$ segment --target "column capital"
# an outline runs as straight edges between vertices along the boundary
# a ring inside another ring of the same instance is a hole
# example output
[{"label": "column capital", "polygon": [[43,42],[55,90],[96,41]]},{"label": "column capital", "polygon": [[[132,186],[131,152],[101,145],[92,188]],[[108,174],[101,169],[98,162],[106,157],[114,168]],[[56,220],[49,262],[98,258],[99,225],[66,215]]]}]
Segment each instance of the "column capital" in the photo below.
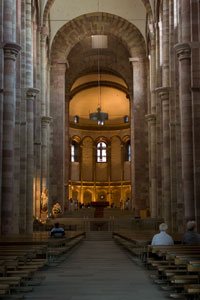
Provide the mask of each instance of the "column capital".
[{"label": "column capital", "polygon": [[146,116],[145,114],[145,118],[148,122],[152,123],[155,123],[156,121],[156,115],[154,114],[147,114]]},{"label": "column capital", "polygon": [[66,71],[67,65],[67,61],[65,60],[61,61],[52,61],[50,67],[51,69],[55,69],[54,68],[58,71],[60,71],[64,73]]},{"label": "column capital", "polygon": [[28,98],[33,98],[41,91],[39,89],[35,88],[27,88],[26,90],[26,94]]},{"label": "column capital", "polygon": [[169,96],[171,89],[170,87],[159,87],[155,89],[155,92],[160,96],[161,100],[169,100]]},{"label": "column capital", "polygon": [[16,43],[8,42],[9,43],[5,43],[3,46],[4,51],[4,55],[5,59],[9,59],[15,61],[19,52],[20,52],[21,48],[21,46],[20,45]]},{"label": "column capital", "polygon": [[41,119],[42,123],[48,124],[52,121],[52,117],[48,116],[42,116]]},{"label": "column capital", "polygon": [[129,62],[131,62],[133,66],[139,62],[141,60],[138,58],[129,58]]},{"label": "column capital", "polygon": [[174,48],[179,59],[179,61],[180,61],[184,59],[190,59],[191,57],[191,47],[189,43],[179,43],[175,45]]}]

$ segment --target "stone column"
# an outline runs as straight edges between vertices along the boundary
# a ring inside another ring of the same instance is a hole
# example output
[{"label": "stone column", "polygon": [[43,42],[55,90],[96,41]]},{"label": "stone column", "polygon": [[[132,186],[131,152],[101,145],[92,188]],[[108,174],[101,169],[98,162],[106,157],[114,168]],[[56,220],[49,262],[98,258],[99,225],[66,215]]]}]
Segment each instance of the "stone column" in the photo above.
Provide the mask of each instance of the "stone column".
[{"label": "stone column", "polygon": [[170,183],[170,140],[169,119],[169,96],[170,88],[168,87],[164,87],[160,88],[157,88],[156,91],[159,95],[162,103],[162,118],[163,140],[163,165],[162,163],[163,169],[163,190],[162,188],[163,194],[163,216],[165,220],[165,221],[168,225],[170,229],[171,227],[171,204]]},{"label": "stone column", "polygon": [[21,88],[20,115],[20,189],[19,208],[20,212],[19,223],[19,229],[20,233],[25,233],[26,229],[26,186],[27,178],[26,180],[27,173],[26,169],[27,145],[27,132],[26,111],[26,107],[27,103],[26,96],[26,86],[33,86],[30,84],[26,85],[26,0],[21,0],[21,39],[20,43],[22,47],[21,56],[21,77],[20,84]]},{"label": "stone column", "polygon": [[157,154],[156,147],[156,95],[155,91],[156,83],[156,42],[155,29],[153,30],[150,33],[151,40],[150,57],[149,61],[150,69],[150,77],[149,75],[150,83],[150,101],[149,114],[145,116],[147,120],[149,125],[148,124],[149,132],[149,149],[150,153],[149,160],[150,160],[149,167],[149,172],[150,176],[149,181],[151,186],[150,193],[150,205],[151,217],[155,217],[154,218],[158,216],[157,199],[157,173],[156,154]]},{"label": "stone column", "polygon": [[80,170],[80,179],[81,183],[80,192],[80,197],[82,204],[83,202],[83,147],[84,149],[83,143],[81,143],[80,148],[81,155]]},{"label": "stone column", "polygon": [[70,96],[66,97],[65,106],[65,179],[64,177],[65,190],[63,206],[63,208],[68,206],[69,208],[69,175],[70,157],[70,151],[69,132],[69,106]]},{"label": "stone column", "polygon": [[[41,121],[42,121],[41,128],[42,143],[41,148],[41,176],[42,182],[41,184],[42,188],[41,192],[45,192],[43,191],[45,190],[49,191],[49,173],[49,153],[48,149],[49,143],[49,125],[51,121],[52,118],[48,116],[42,116]],[[49,202],[48,205],[48,214],[52,213],[51,212],[51,208],[49,206]]]},{"label": "stone column", "polygon": [[[3,134],[3,90],[4,89],[0,88],[0,191],[2,190],[2,150]],[[1,195],[3,194],[0,192],[0,206],[1,208],[2,199]],[[1,221],[0,223],[0,234],[1,232]],[[0,70],[2,70],[1,68]]]},{"label": "stone column", "polygon": [[[157,192],[156,196],[157,200],[157,213],[158,217],[161,217],[162,213],[162,171],[161,164],[162,152],[161,131],[161,108],[159,96],[155,93],[155,100],[156,108],[155,106],[156,122],[156,164],[157,184]],[[157,76],[155,78],[155,87],[159,87],[162,83],[162,79],[160,75],[161,74],[160,59],[160,32],[159,23],[156,23],[155,26],[155,66],[156,64],[155,71]]]},{"label": "stone column", "polygon": [[51,125],[52,131],[52,151],[50,165],[51,163],[51,172],[50,176],[51,186],[51,195],[49,195],[52,201],[52,204],[59,202],[61,206],[63,206],[64,198],[64,191],[65,169],[65,78],[66,64],[57,62],[51,66],[51,87],[50,94],[51,99],[50,104],[50,114],[52,117],[52,121]]},{"label": "stone column", "polygon": [[36,96],[39,92],[39,90],[34,88],[30,88],[26,90],[27,100],[27,186],[26,211],[26,232],[28,233],[32,233],[33,229],[33,187],[34,165],[34,101]]},{"label": "stone column", "polygon": [[35,168],[34,174],[33,189],[33,213],[34,217],[40,219],[41,217],[41,147],[40,136],[37,136],[37,138],[34,142],[34,153],[36,153],[34,158]]},{"label": "stone column", "polygon": [[17,8],[14,6],[13,0],[4,0],[2,1],[3,3],[3,39],[4,41],[9,42],[14,41],[13,32],[13,14],[17,12],[13,10]]},{"label": "stone column", "polygon": [[179,59],[179,75],[180,91],[179,89],[181,103],[180,107],[181,119],[181,140],[182,162],[182,169],[183,187],[185,210],[185,220],[191,219],[195,219],[194,196],[194,177],[193,154],[193,145],[192,122],[192,108],[191,85],[191,50],[189,44],[186,43],[176,44],[175,48],[177,55]]},{"label": "stone column", "polygon": [[168,87],[169,85],[169,0],[163,0],[163,11],[162,34],[162,48],[163,52],[162,69],[162,86],[164,87]]},{"label": "stone column", "polygon": [[139,215],[139,211],[146,208],[148,196],[148,163],[147,142],[148,144],[147,135],[147,129],[145,120],[145,116],[147,111],[146,102],[147,104],[147,96],[146,92],[147,88],[146,75],[146,61],[141,58],[139,59],[131,58],[128,60],[132,63],[133,69],[133,99],[131,102],[131,167],[131,181],[132,197],[131,210],[134,204],[136,214]]},{"label": "stone column", "polygon": [[4,46],[4,89],[3,112],[3,125],[2,164],[2,234],[7,234],[13,232],[13,216],[14,186],[14,142],[15,138],[14,134],[15,120],[15,113],[16,91],[15,83],[16,77],[16,58],[21,48],[20,46],[15,43],[6,43]]},{"label": "stone column", "polygon": [[107,144],[107,177],[108,187],[109,195],[109,199],[106,200],[109,200],[109,204],[111,204],[112,198],[111,200],[111,195],[112,189],[110,185],[111,183],[111,143]]},{"label": "stone column", "polygon": [[32,40],[32,23],[31,12],[31,4],[32,0],[26,0],[26,87],[32,87],[33,85],[33,54],[32,47],[33,49]]},{"label": "stone column", "polygon": [[146,118],[149,123],[150,133],[149,131],[150,139],[150,143],[149,147],[150,155],[150,176],[151,188],[150,201],[150,205],[151,217],[155,218],[156,216],[157,218],[157,187],[156,180],[157,182],[156,169],[156,115],[154,114],[150,114],[146,115]]},{"label": "stone column", "polygon": [[47,29],[46,27],[42,27],[41,30],[41,44],[40,42],[41,50],[41,114],[42,116],[46,116],[47,114],[47,107],[46,109],[47,101],[47,96],[46,98],[47,93],[46,89],[47,83],[47,67],[46,62],[47,64],[46,44],[47,34]]},{"label": "stone column", "polygon": [[200,141],[199,137],[200,119],[200,113],[199,115],[200,107],[200,83],[199,79],[200,57],[199,52],[200,45],[199,30],[196,29],[198,25],[200,28],[199,12],[200,4],[198,0],[194,0],[190,2],[191,10],[190,19],[191,17],[191,37],[192,41],[191,46],[191,56],[192,78],[192,94],[193,116],[193,142],[195,146],[194,149],[194,188],[195,210],[195,215],[197,223],[197,231],[200,232],[200,200],[199,202],[200,196]]},{"label": "stone column", "polygon": [[93,140],[93,175],[92,179],[94,183],[93,192],[93,194],[92,201],[96,201],[96,162],[97,156],[96,158],[97,153],[96,155],[97,151],[96,145]]}]

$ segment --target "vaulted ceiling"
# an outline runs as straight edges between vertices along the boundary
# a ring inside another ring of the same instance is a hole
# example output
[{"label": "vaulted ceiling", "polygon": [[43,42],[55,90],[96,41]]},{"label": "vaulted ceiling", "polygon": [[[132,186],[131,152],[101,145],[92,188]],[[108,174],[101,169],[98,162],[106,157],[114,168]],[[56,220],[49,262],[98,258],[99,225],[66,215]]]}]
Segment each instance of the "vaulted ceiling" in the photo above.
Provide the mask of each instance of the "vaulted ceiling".
[{"label": "vaulted ceiling", "polygon": [[[144,60],[146,56],[145,33],[147,13],[150,16],[152,12],[152,1],[146,0],[85,0],[81,2],[80,0],[43,0],[43,18],[44,24],[47,20],[50,27],[50,43],[51,63],[66,63],[67,67],[66,74],[66,93],[71,100],[70,109],[71,118],[78,109],[83,118],[96,108],[95,94],[99,89],[94,87],[85,88],[74,95],[72,92],[74,83],[78,83],[79,78],[89,78],[86,76],[93,74],[94,78],[99,71],[102,74],[106,74],[110,75],[109,86],[101,90],[107,93],[107,100],[102,98],[102,105],[108,110],[113,119],[115,119],[129,113],[129,104],[126,96],[131,93],[132,83],[132,66],[129,61],[130,57],[140,58]],[[96,49],[92,49],[91,40],[91,35],[106,35],[108,39],[108,47],[99,51]],[[120,91],[116,87],[114,77],[122,80],[126,86],[126,91]],[[123,109],[113,112],[111,111],[115,104]],[[100,65],[98,68],[98,61]]]}]

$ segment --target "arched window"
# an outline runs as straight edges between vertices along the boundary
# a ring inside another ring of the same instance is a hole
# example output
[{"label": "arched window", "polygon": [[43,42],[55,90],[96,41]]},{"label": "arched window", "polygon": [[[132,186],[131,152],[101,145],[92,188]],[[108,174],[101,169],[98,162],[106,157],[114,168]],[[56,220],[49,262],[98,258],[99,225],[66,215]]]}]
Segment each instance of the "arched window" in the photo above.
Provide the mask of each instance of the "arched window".
[{"label": "arched window", "polygon": [[75,115],[77,116],[74,116],[74,123],[79,123],[79,116]]},{"label": "arched window", "polygon": [[97,162],[107,162],[107,146],[105,142],[99,142],[97,145]]},{"label": "arched window", "polygon": [[80,161],[79,156],[79,151],[80,153],[79,149],[80,149],[79,143],[75,142],[77,141],[72,141],[71,150],[71,162],[78,162]]},{"label": "arched window", "polygon": [[130,140],[128,140],[125,144],[125,161],[131,161],[131,149]]}]

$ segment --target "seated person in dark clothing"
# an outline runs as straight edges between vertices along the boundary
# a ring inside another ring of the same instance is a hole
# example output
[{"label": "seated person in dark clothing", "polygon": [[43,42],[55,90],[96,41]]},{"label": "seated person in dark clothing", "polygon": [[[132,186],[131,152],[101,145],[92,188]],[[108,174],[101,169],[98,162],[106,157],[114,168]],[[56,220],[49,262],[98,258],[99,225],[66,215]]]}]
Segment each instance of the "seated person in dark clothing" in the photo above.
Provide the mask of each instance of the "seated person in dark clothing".
[{"label": "seated person in dark clothing", "polygon": [[60,238],[65,237],[65,233],[64,229],[59,227],[60,225],[58,222],[53,225],[56,227],[52,228],[51,233],[51,237]]},{"label": "seated person in dark clothing", "polygon": [[196,222],[194,221],[188,221],[187,224],[187,231],[184,235],[182,240],[182,244],[193,245],[200,245],[200,236],[196,231],[195,233],[196,226]]}]

